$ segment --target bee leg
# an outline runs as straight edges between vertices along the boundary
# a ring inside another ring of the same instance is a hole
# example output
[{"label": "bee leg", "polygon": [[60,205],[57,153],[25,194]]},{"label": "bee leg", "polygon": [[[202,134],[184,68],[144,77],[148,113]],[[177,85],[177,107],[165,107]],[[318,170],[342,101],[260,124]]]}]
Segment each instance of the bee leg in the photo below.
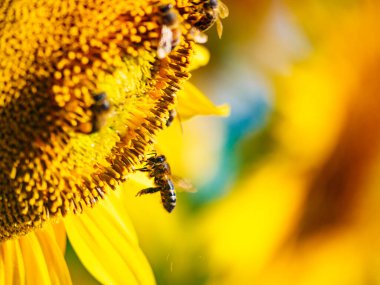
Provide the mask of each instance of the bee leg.
[{"label": "bee leg", "polygon": [[138,168],[135,170],[143,172],[147,172],[152,171],[146,167],[141,167],[143,168]]},{"label": "bee leg", "polygon": [[151,188],[147,188],[140,191],[136,194],[136,196],[140,196],[142,195],[155,193],[160,191],[162,189],[159,187],[149,187]]}]

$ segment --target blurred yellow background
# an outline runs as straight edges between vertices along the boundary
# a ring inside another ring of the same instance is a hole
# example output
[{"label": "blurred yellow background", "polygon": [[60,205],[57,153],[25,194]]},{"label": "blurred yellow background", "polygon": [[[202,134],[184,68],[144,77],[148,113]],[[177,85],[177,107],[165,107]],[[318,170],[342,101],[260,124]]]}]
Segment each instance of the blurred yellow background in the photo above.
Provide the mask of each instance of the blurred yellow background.
[{"label": "blurred yellow background", "polygon": [[[378,30],[380,26],[380,2],[373,0],[329,0],[281,1],[225,0],[231,15],[223,21],[224,33],[220,41],[214,28],[208,32],[211,60],[208,66],[194,72],[192,82],[216,103],[230,103],[232,115],[228,118],[199,117],[186,121],[177,121],[159,137],[160,151],[168,157],[173,173],[191,179],[197,187],[197,193],[178,193],[177,209],[168,215],[163,209],[158,195],[135,198],[136,187],[128,184],[124,186],[125,204],[137,230],[141,245],[151,264],[159,284],[370,284],[380,284],[380,224],[379,217],[380,155],[379,151],[380,133],[380,39]],[[80,266],[70,248],[67,255],[75,284],[97,284]]]}]

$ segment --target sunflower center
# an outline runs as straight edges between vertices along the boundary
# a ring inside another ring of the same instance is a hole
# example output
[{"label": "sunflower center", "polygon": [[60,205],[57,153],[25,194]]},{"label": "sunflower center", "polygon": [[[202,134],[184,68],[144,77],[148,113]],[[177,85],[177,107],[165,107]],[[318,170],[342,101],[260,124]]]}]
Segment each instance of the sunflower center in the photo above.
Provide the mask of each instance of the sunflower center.
[{"label": "sunflower center", "polygon": [[108,192],[128,177],[150,149],[156,135],[165,125],[175,100],[175,94],[179,89],[183,80],[188,78],[188,68],[192,47],[187,25],[181,26],[180,42],[163,60],[157,57],[163,23],[156,1],[85,1],[81,5],[74,1],[37,0],[5,1],[1,3],[0,12],[0,181],[1,186],[0,205],[0,241],[24,234],[50,220],[64,216],[71,212],[81,212],[84,207],[92,206]]}]

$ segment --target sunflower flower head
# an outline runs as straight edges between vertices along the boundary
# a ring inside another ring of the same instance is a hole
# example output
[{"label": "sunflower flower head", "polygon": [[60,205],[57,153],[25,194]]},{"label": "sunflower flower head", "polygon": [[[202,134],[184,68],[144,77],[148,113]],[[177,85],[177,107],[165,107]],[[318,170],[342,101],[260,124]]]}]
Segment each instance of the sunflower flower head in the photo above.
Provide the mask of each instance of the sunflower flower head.
[{"label": "sunflower flower head", "polygon": [[2,192],[0,199],[0,241],[23,235],[51,220],[57,220],[71,212],[80,213],[87,207],[91,207],[113,189],[128,178],[146,159],[147,154],[151,152],[157,133],[165,127],[176,102],[176,92],[181,89],[184,82],[188,77],[196,36],[215,22],[206,20],[210,10],[216,18],[216,7],[210,7],[207,0],[182,0],[172,1],[142,0],[138,1],[126,0],[105,1],[101,0],[66,1],[38,0],[17,1],[5,0],[0,5],[0,177]]}]

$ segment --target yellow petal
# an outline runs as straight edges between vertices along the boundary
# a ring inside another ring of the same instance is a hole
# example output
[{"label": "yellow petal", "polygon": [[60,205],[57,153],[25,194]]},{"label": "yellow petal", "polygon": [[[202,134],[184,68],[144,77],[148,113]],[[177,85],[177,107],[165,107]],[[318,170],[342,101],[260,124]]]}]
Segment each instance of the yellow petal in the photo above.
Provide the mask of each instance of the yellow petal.
[{"label": "yellow petal", "polygon": [[21,284],[19,285],[25,284],[25,274],[23,258],[21,252],[19,244],[17,240],[10,240],[1,244],[0,249],[1,254],[0,261],[0,284],[10,285],[15,284]]},{"label": "yellow petal", "polygon": [[25,280],[22,280],[21,285],[24,282],[29,285],[50,284],[57,284],[68,285],[72,284],[67,266],[62,252],[55,238],[55,234],[51,226],[46,226],[43,230],[37,231],[19,239],[19,241],[25,272]]},{"label": "yellow petal", "polygon": [[22,253],[25,266],[25,277],[29,285],[30,284],[50,284],[50,279],[48,269],[44,256],[43,252],[35,234],[36,233],[32,233],[24,237],[20,238],[20,246]]},{"label": "yellow petal", "polygon": [[178,109],[181,119],[188,119],[196,115],[209,115],[228,116],[230,112],[230,109],[228,105],[224,105],[216,106],[205,96],[204,96],[202,92],[189,82],[184,83],[184,90],[178,92]]},{"label": "yellow petal", "polygon": [[63,222],[58,222],[60,223],[52,224],[52,228],[54,232],[56,241],[58,245],[62,252],[63,253],[65,253],[66,247],[66,238],[67,240],[66,231]]},{"label": "yellow petal", "polygon": [[64,253],[62,250],[62,236],[60,239],[61,244],[59,244],[56,238],[57,232],[53,230],[52,226],[48,226],[42,231],[36,231],[36,235],[39,242],[47,264],[50,277],[51,281],[51,284],[72,284],[68,268],[66,262],[64,258]]},{"label": "yellow petal", "polygon": [[206,65],[208,64],[210,57],[210,52],[203,46],[199,45],[195,45],[194,48],[194,52],[190,66],[190,70],[193,70]]},{"label": "yellow petal", "polygon": [[112,197],[105,200],[95,208],[89,209],[81,215],[75,216],[70,216],[65,219],[65,223],[68,237],[76,253],[83,264],[93,276],[103,284],[156,284],[150,266],[147,261],[138,244],[135,232],[121,201],[116,201],[118,197]]},{"label": "yellow petal", "polygon": [[4,273],[6,272],[5,268],[5,264],[4,259],[6,255],[5,254],[4,245],[1,245],[1,247],[0,254],[1,252],[0,261],[0,284],[8,284],[5,279],[6,274]]}]

